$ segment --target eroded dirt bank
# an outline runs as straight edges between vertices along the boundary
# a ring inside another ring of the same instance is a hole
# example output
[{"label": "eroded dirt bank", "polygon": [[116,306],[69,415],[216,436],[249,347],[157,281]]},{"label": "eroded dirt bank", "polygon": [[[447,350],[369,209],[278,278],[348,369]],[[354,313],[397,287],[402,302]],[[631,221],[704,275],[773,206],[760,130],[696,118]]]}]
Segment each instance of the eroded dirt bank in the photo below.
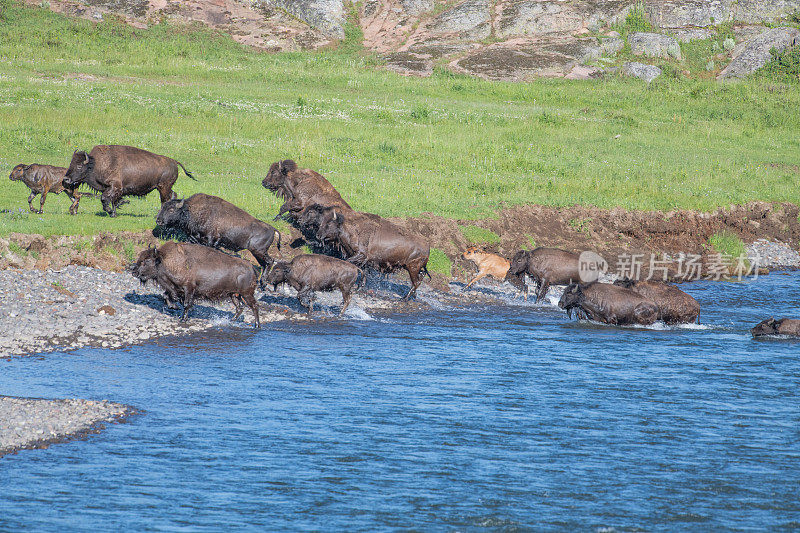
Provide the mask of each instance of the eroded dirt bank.
[{"label": "eroded dirt bank", "polygon": [[[458,257],[471,243],[509,258],[518,250],[542,246],[557,247],[572,251],[592,250],[599,253],[612,264],[618,256],[639,254],[675,257],[681,253],[699,255],[705,259],[716,252],[708,242],[711,237],[720,233],[734,235],[748,244],[760,239],[785,245],[786,249],[797,250],[800,245],[800,207],[791,203],[752,202],[742,206],[733,206],[708,213],[688,210],[661,211],[634,211],[577,206],[570,207],[518,206],[499,210],[496,217],[479,220],[457,220],[426,213],[418,217],[390,219],[401,226],[424,235],[432,247],[444,252],[453,263],[453,276],[462,277],[474,268]],[[158,245],[160,241],[150,232],[102,233],[96,236],[51,236],[13,233],[0,241],[0,269],[58,270],[70,265],[87,266],[120,273],[147,245]],[[470,241],[470,225],[491,231],[496,236]],[[302,253],[301,248],[284,247],[283,253],[286,258]],[[769,268],[799,266],[764,263],[760,266]],[[292,229],[291,241],[301,238],[300,233]],[[447,277],[438,276],[438,283],[444,287]]]}]

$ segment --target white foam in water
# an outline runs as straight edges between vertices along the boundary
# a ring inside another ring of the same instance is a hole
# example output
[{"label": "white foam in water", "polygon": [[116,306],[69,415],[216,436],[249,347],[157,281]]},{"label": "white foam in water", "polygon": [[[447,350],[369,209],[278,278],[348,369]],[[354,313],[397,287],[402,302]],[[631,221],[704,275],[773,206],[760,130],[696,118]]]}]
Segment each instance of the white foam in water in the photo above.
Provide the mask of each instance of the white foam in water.
[{"label": "white foam in water", "polygon": [[359,307],[355,306],[350,306],[345,312],[345,316],[349,318],[354,320],[371,321],[375,320],[372,316],[368,314],[365,310]]}]

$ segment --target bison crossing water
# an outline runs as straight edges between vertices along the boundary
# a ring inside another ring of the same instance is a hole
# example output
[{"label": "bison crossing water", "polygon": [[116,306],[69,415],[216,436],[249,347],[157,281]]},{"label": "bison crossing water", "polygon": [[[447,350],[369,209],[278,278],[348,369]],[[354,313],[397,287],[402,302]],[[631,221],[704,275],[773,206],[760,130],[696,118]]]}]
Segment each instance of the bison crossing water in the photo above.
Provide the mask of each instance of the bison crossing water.
[{"label": "bison crossing water", "polygon": [[[280,255],[281,235],[275,228],[220,197],[199,193],[180,200],[172,190],[181,168],[189,178],[195,179],[179,161],[130,146],[97,145],[90,152],[76,151],[68,168],[45,165],[16,165],[9,179],[23,182],[30,188],[29,209],[37,193],[42,195],[38,213],[42,213],[47,194],[65,192],[71,200],[70,214],[76,215],[81,194],[75,191],[82,184],[101,194],[102,209],[113,217],[126,196],[143,196],[157,189],[162,205],[155,221],[162,230],[183,232],[190,243],[168,242],[159,248],[146,249],[129,269],[143,283],[154,282],[162,288],[167,305],[174,309],[180,301],[185,321],[196,297],[214,299],[231,298],[238,319],[245,304],[252,310],[257,328],[260,320],[254,293],[257,286],[288,284],[298,291],[298,300],[312,312],[315,291],[341,290],[343,301],[340,316],[347,309],[354,288],[363,287],[368,268],[385,275],[400,270],[408,271],[410,286],[403,299],[414,298],[424,276],[428,275],[429,246],[424,237],[401,228],[376,214],[355,211],[327,179],[314,170],[301,168],[290,158],[272,164],[261,185],[284,201],[275,219],[282,217],[298,229],[312,248],[324,255],[307,254],[276,263],[268,251],[273,244]],[[464,289],[488,275],[511,283],[527,299],[527,277],[537,286],[536,302],[541,302],[551,285],[567,286],[558,304],[563,310],[597,322],[616,325],[650,325],[657,321],[672,324],[699,322],[700,306],[696,300],[673,285],[655,281],[620,280],[612,284],[598,282],[599,273],[604,270],[604,260],[592,252],[578,254],[558,249],[541,247],[517,252],[511,260],[472,248],[463,253],[461,258],[475,262],[479,273]],[[753,336],[800,336],[800,320],[766,320],[752,329]],[[250,251],[259,266],[219,250]]]}]

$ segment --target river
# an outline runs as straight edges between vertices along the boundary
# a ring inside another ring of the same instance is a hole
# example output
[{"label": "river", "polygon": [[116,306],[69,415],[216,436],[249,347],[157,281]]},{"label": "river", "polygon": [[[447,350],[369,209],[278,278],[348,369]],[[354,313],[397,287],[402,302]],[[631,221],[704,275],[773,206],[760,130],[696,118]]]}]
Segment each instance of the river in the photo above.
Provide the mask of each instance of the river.
[{"label": "river", "polygon": [[0,460],[0,531],[151,530],[167,531],[276,530],[377,531],[581,530],[585,531],[781,529],[800,526],[800,341],[751,339],[748,329],[765,317],[800,316],[800,273],[774,274],[743,282],[699,282],[682,287],[702,303],[701,326],[618,328],[568,320],[558,308],[507,301],[492,305],[446,307],[389,316],[268,324],[259,331],[224,324],[213,331],[116,350],[90,349],[0,361],[0,394],[27,397],[108,399],[141,408],[144,413],[87,438],[8,456]]}]

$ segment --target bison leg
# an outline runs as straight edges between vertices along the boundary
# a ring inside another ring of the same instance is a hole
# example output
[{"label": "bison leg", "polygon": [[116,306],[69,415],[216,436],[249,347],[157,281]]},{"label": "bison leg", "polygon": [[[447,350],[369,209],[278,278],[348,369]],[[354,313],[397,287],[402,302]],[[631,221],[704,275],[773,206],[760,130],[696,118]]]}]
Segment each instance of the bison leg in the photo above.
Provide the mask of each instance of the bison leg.
[{"label": "bison leg", "polygon": [[167,185],[163,185],[159,184],[157,188],[160,195],[160,199],[162,204],[172,199],[173,192],[172,191],[172,184]]},{"label": "bison leg", "polygon": [[[311,315],[313,308],[313,292],[309,288],[305,287],[299,291],[297,296],[300,303],[304,306],[308,308],[308,315]],[[302,300],[307,299],[307,304]]]},{"label": "bison leg", "polygon": [[404,300],[408,300],[416,298],[416,293],[417,289],[421,282],[420,277],[420,270],[412,268],[407,266],[406,269],[409,274],[411,283],[411,287],[409,291],[402,299]]},{"label": "bison leg", "polygon": [[241,297],[251,310],[253,312],[255,319],[255,327],[260,329],[260,321],[258,307],[256,299],[252,293],[241,294]]},{"label": "bison leg", "polygon": [[164,294],[163,294],[166,304],[169,309],[177,309],[176,301],[178,300],[178,296],[176,293],[165,290]]},{"label": "bison leg", "polygon": [[43,208],[47,195],[48,191],[45,187],[41,195],[40,202],[40,207],[38,211],[38,215],[43,213]]},{"label": "bison leg", "polygon": [[184,293],[183,306],[183,312],[180,321],[186,321],[190,310],[193,306],[194,296],[194,287],[190,285],[186,289]]},{"label": "bison leg", "polygon": [[240,299],[240,295],[236,294],[231,295],[231,300],[235,308],[235,313],[232,321],[235,322],[239,317],[242,313],[244,308]]},{"label": "bison leg", "polygon": [[70,199],[72,203],[69,209],[69,215],[73,215],[77,214],[78,208],[79,206],[80,196],[75,194],[75,191],[73,190],[66,189],[65,192]]},{"label": "bison leg", "polygon": [[122,194],[120,190],[112,186],[102,193],[101,197],[101,201],[104,211],[109,214],[110,217],[117,217],[116,210],[122,197]]},{"label": "bison leg", "polygon": [[32,203],[38,193],[36,192],[31,192],[28,199],[29,207],[30,211],[35,213],[37,211],[32,207]]},{"label": "bison leg", "polygon": [[268,254],[265,250],[251,249],[249,250],[261,267],[262,269],[262,275],[264,271],[269,271],[274,261]]},{"label": "bison leg", "polygon": [[468,289],[469,287],[477,281],[483,278],[487,275],[486,272],[480,272],[465,286],[464,290]]},{"label": "bison leg", "polygon": [[549,288],[549,281],[545,278],[539,282],[539,286],[535,303],[539,303],[545,296]]},{"label": "bison leg", "polygon": [[343,300],[343,304],[339,314],[339,317],[343,316],[350,303],[352,297],[351,290],[351,286],[344,286],[339,288],[341,289]]}]

